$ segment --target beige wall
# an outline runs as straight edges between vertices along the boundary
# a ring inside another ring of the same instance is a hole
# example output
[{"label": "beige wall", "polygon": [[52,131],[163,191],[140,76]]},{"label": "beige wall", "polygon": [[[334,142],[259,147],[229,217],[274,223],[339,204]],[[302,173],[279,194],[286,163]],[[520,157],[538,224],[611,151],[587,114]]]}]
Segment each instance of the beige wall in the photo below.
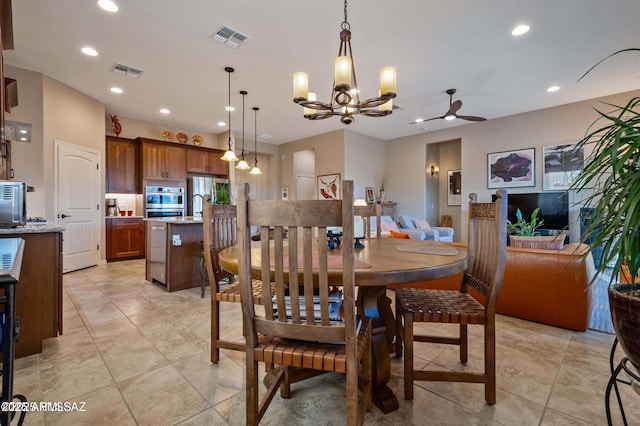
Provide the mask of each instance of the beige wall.
[{"label": "beige wall", "polygon": [[[345,130],[344,155],[344,159],[345,169],[343,179],[354,181],[354,199],[360,198],[365,199],[365,187],[373,187],[376,194],[378,190],[378,186],[382,177],[386,172],[385,141],[348,130]],[[393,194],[387,194],[388,198]]]},{"label": "beige wall", "polygon": [[5,77],[16,79],[18,86],[18,106],[12,108],[11,113],[5,115],[5,119],[32,123],[32,141],[27,143],[11,141],[11,166],[14,171],[14,181],[23,181],[34,188],[34,192],[27,193],[27,215],[33,217],[45,217],[49,220],[53,219],[52,213],[45,210],[45,182],[43,162],[43,105],[42,101],[43,85],[43,75],[38,73],[5,65]]},{"label": "beige wall", "polygon": [[[480,200],[488,200],[494,191],[487,188],[487,153],[496,152],[516,149],[535,148],[535,160],[536,186],[527,188],[509,188],[509,192],[517,193],[536,192],[542,191],[542,147],[552,145],[575,143],[583,137],[588,127],[598,117],[593,107],[608,109],[600,101],[623,105],[632,96],[640,96],[640,91],[622,94],[525,113],[418,135],[387,141],[387,168],[391,171],[389,186],[392,191],[411,181],[424,181],[425,154],[426,145],[460,138],[461,142],[462,198],[461,221],[465,224],[468,216],[467,202],[469,193],[476,192]],[[425,205],[426,191],[422,190],[401,196],[399,200],[399,213],[414,213]],[[571,227],[571,237],[573,241],[579,239],[579,227],[576,221],[580,206],[573,206],[570,213]],[[466,241],[467,228],[461,227],[461,240]]]},{"label": "beige wall", "polygon": [[315,155],[315,174],[319,175],[339,173],[344,180],[345,168],[344,130],[339,130],[303,139],[278,146],[278,153],[277,157],[279,160],[280,179],[278,183],[278,195],[280,188],[284,186],[289,187],[290,194],[291,199],[295,199],[295,178],[293,157],[295,152],[305,150],[313,150]]},{"label": "beige wall", "polygon": [[[104,185],[105,172],[104,168],[105,150],[105,144],[104,140],[105,130],[104,124],[105,108],[103,104],[87,96],[82,93],[46,76],[43,76],[43,165],[45,181],[45,209],[49,214],[45,216],[53,218],[57,215],[54,196],[55,180],[55,164],[54,141],[60,141],[85,147],[92,149],[100,153],[102,199],[104,195]],[[104,244],[100,245],[104,248]]]}]

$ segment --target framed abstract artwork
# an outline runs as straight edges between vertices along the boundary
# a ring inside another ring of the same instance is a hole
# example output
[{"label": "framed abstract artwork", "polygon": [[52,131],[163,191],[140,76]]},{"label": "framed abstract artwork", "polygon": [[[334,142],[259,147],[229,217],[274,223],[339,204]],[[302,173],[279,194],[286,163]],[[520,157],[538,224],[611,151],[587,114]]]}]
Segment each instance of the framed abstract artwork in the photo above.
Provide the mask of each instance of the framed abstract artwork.
[{"label": "framed abstract artwork", "polygon": [[318,175],[317,178],[317,191],[319,200],[332,200],[341,199],[341,183],[340,174]]},{"label": "framed abstract artwork", "polygon": [[575,144],[566,144],[562,145],[556,145],[543,147],[543,190],[567,190],[584,167],[584,150],[582,147],[578,148]]},{"label": "framed abstract artwork", "polygon": [[535,186],[535,148],[492,153],[487,154],[488,180],[488,188],[529,187]]},{"label": "framed abstract artwork", "polygon": [[451,170],[447,172],[448,176],[448,186],[449,184],[448,193],[448,206],[460,206],[462,201],[461,184],[461,170]]}]

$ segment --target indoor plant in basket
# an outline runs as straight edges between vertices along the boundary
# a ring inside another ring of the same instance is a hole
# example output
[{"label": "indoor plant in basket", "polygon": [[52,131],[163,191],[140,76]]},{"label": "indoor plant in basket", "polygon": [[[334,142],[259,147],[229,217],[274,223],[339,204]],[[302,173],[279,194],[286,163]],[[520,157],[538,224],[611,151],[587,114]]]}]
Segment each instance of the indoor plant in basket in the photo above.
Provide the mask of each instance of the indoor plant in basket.
[{"label": "indoor plant in basket", "polygon": [[564,246],[564,234],[556,235],[540,236],[538,230],[544,223],[544,220],[538,217],[540,208],[537,208],[532,211],[529,221],[525,220],[520,209],[517,209],[516,214],[517,223],[511,223],[509,220],[507,229],[509,236],[510,246],[518,248],[558,249],[560,249]]},{"label": "indoor plant in basket", "polygon": [[[591,153],[585,161],[584,170],[571,185],[570,189],[585,195],[585,206],[594,208],[593,220],[589,222],[582,237],[585,242],[591,237],[591,247],[602,246],[602,260],[596,271],[596,276],[603,273],[607,267],[613,265],[611,283],[615,282],[623,268],[628,268],[629,282],[611,284],[608,289],[613,325],[620,344],[630,361],[640,370],[640,283],[636,283],[640,266],[640,97],[634,97],[624,105],[605,104],[604,108],[596,109],[600,117],[590,127],[587,134],[577,145],[583,148],[591,147]],[[624,49],[611,55],[629,51],[640,51],[640,49]]]}]

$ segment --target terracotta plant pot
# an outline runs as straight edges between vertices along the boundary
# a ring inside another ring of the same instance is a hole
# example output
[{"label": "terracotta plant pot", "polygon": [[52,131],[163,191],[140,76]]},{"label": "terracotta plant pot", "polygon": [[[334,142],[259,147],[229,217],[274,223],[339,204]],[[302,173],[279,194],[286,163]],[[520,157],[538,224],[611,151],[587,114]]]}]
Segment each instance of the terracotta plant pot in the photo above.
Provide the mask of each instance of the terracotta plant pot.
[{"label": "terracotta plant pot", "polygon": [[620,344],[626,355],[635,366],[640,370],[640,297],[636,295],[629,295],[630,284],[614,284],[608,288],[609,301],[613,325]]}]

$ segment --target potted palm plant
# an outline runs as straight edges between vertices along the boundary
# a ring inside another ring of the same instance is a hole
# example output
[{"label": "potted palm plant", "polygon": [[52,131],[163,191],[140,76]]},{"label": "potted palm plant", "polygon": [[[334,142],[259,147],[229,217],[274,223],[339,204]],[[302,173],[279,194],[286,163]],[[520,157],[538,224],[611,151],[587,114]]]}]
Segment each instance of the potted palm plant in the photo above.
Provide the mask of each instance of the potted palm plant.
[{"label": "potted palm plant", "polygon": [[[634,97],[623,105],[604,104],[607,111],[596,108],[599,118],[592,124],[584,138],[578,143],[578,147],[590,148],[591,152],[585,161],[584,169],[569,188],[584,196],[586,206],[594,209],[592,217],[582,237],[583,241],[589,241],[592,249],[600,245],[602,249],[601,261],[596,272],[596,276],[603,274],[608,267],[613,267],[608,293],[614,329],[623,350],[633,364],[640,370],[640,284],[636,283],[640,266],[640,97]],[[628,282],[614,283],[622,271],[628,271]],[[640,51],[640,49],[625,49],[608,56],[630,51]]]}]

